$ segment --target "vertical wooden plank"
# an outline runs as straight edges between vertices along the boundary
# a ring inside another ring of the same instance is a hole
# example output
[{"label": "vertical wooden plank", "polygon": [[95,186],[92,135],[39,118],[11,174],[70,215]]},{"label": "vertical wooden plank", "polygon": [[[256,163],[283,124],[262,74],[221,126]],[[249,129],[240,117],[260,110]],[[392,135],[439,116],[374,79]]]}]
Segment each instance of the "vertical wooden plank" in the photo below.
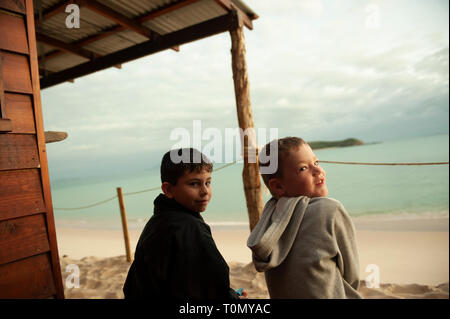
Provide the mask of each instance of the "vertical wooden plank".
[{"label": "vertical wooden plank", "polygon": [[39,72],[34,18],[33,0],[26,0],[26,20],[28,40],[31,75],[33,91],[33,100],[37,137],[41,168],[41,176],[45,203],[47,210],[46,218],[50,245],[53,274],[57,293],[57,298],[64,299],[64,294],[57,243],[53,209],[50,186],[49,175],[44,132],[40,91]]},{"label": "vertical wooden plank", "polygon": [[2,118],[6,118],[6,102],[4,90],[3,75],[3,60],[1,54],[0,57],[0,121]]}]

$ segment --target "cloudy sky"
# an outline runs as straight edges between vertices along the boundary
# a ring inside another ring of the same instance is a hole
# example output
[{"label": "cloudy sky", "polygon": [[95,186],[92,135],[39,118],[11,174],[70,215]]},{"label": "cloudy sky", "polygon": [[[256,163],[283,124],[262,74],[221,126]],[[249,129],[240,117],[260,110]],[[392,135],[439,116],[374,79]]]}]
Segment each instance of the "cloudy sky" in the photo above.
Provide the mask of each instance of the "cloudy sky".
[{"label": "cloudy sky", "polygon": [[[449,2],[445,0],[246,0],[247,4],[261,17],[254,22],[254,31],[246,30],[247,58],[254,120],[257,128],[278,128],[278,136],[296,135],[308,140],[333,140],[355,137],[369,142],[448,133],[449,127]],[[174,128],[185,128],[192,133],[194,120],[201,120],[202,128],[216,128],[224,132],[225,128],[237,128],[237,120],[230,56],[231,41],[228,32],[181,47],[180,53],[170,50],[124,64],[121,70],[113,68],[77,79],[73,84],[65,83],[42,91],[45,130],[67,131],[70,135],[66,141],[47,145],[50,170],[53,179],[75,176],[81,172],[102,173],[158,166],[161,154],[176,143],[169,137]]]}]

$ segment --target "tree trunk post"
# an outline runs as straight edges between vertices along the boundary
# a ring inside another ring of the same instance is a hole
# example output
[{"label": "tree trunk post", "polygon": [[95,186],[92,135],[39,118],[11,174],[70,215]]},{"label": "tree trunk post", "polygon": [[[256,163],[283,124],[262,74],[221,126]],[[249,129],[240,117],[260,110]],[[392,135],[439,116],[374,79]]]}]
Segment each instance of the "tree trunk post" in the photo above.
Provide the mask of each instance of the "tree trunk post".
[{"label": "tree trunk post", "polygon": [[[243,181],[249,219],[250,229],[252,231],[260,218],[263,207],[258,160],[258,153],[252,113],[250,95],[247,66],[245,57],[246,53],[244,33],[243,26],[230,31],[232,42],[232,65],[238,120],[241,131],[242,154],[244,158]],[[242,134],[242,132],[249,134]]]}]

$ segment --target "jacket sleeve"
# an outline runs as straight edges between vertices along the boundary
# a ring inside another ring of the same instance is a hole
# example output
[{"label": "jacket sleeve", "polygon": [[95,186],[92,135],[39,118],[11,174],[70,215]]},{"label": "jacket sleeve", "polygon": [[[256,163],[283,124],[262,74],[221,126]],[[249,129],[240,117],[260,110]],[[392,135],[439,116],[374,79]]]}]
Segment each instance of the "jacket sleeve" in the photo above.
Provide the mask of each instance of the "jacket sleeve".
[{"label": "jacket sleeve", "polygon": [[313,205],[307,213],[308,218],[304,218],[300,232],[301,236],[297,239],[299,246],[295,257],[298,262],[298,271],[301,277],[301,294],[304,298],[323,299],[334,299],[361,298],[357,291],[359,271],[359,260],[354,229],[350,218],[341,203],[335,200],[324,198],[314,201]]},{"label": "jacket sleeve", "polygon": [[357,292],[359,285],[359,253],[358,253],[355,229],[352,221],[342,204],[339,203],[338,211],[335,215],[334,222],[334,235],[336,242],[337,249],[336,264],[342,275],[345,292],[347,298],[362,298]]},{"label": "jacket sleeve", "polygon": [[171,275],[169,279],[171,294],[178,299],[228,299],[234,297],[230,288],[229,279],[229,269],[227,264],[218,250],[207,226],[201,223],[193,222],[184,225],[177,235],[170,249],[173,252],[171,260],[170,271]]}]

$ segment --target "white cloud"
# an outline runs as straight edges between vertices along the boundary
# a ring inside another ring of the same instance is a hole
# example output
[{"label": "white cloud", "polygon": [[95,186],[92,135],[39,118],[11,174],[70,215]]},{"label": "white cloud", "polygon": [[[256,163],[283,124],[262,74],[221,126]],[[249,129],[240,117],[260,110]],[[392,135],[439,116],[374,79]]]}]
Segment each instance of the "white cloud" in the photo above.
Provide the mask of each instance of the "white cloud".
[{"label": "white cloud", "polygon": [[[380,28],[375,31],[364,28],[366,3],[354,0],[333,2],[279,0],[246,0],[247,4],[259,14],[260,18],[254,22],[255,30],[246,32],[247,59],[253,115],[257,127],[278,127],[280,135],[297,134],[310,140],[329,139],[352,136],[367,140],[380,140],[400,133],[414,135],[415,131],[426,132],[448,132],[448,14],[432,1],[378,1],[382,18]],[[65,142],[49,146],[49,156],[62,161],[74,156],[80,161],[89,161],[88,155],[107,157],[157,151],[167,148],[173,143],[169,139],[171,129],[178,127],[191,128],[193,119],[202,120],[203,127],[234,127],[238,125],[232,76],[229,33],[222,34],[182,46],[180,52],[167,51],[124,64],[122,70],[112,68],[77,80],[72,84],[64,84],[42,91],[45,129],[69,131],[69,137]],[[421,28],[410,21],[421,21]]]},{"label": "white cloud", "polygon": [[276,101],[276,105],[281,106],[289,106],[291,104],[288,99],[284,98],[281,98]]},{"label": "white cloud", "polygon": [[303,0],[301,1],[295,1],[297,2],[301,12],[302,12],[313,17],[321,17],[324,9],[324,6],[321,0]]}]

